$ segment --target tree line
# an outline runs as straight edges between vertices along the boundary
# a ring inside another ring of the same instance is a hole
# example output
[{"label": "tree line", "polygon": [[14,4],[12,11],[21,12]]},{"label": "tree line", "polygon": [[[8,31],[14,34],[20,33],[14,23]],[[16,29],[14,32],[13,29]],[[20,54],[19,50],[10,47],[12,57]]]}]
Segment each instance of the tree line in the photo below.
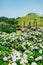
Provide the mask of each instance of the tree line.
[{"label": "tree line", "polygon": [[14,18],[1,17],[0,18],[0,31],[9,33],[14,32],[18,29],[20,28],[20,27],[17,20]]}]

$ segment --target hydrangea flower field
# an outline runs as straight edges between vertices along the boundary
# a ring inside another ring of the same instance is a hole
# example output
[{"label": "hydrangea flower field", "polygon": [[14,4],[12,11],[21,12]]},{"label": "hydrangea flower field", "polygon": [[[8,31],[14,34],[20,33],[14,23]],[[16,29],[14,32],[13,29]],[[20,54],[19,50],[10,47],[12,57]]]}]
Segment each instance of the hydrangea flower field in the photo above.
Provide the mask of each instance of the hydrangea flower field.
[{"label": "hydrangea flower field", "polygon": [[21,34],[18,34],[14,32],[9,34],[4,32],[0,32],[0,65],[43,65],[43,33],[40,29],[40,31],[38,30],[34,31],[29,29],[24,30],[26,31],[19,33]]}]

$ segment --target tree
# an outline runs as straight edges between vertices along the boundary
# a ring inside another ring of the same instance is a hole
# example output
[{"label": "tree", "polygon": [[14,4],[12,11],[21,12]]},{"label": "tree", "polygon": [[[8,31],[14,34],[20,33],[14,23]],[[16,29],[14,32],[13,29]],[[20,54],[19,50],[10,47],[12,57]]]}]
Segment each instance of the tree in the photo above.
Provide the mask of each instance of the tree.
[{"label": "tree", "polygon": [[34,19],[34,28],[36,24],[36,19]]},{"label": "tree", "polygon": [[31,28],[31,22],[29,20],[29,28]]},{"label": "tree", "polygon": [[25,27],[25,20],[24,22],[24,29]]}]

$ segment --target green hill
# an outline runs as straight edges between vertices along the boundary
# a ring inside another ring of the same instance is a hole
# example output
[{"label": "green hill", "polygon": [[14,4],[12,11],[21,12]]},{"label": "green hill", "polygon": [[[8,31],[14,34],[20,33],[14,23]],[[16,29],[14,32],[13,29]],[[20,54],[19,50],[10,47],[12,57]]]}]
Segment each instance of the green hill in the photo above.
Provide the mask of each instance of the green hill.
[{"label": "green hill", "polygon": [[40,16],[35,13],[29,13],[31,14],[27,14],[27,15],[22,17],[18,17],[17,20],[19,22],[19,26],[20,25],[23,27],[25,21],[25,26],[28,26],[30,20],[32,26],[34,26],[34,22],[36,18],[37,25],[42,27],[43,25],[43,17]]}]

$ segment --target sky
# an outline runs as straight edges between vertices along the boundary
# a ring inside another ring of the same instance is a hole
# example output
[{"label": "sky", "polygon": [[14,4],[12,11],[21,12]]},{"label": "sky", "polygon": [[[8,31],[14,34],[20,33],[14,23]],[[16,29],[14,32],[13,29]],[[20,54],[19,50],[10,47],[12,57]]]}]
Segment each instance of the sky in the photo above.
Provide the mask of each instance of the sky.
[{"label": "sky", "polygon": [[0,17],[3,16],[11,18],[15,18],[13,17],[17,18],[15,17],[21,17],[27,15],[29,13],[36,13],[40,15],[43,15],[43,0],[0,0]]}]

